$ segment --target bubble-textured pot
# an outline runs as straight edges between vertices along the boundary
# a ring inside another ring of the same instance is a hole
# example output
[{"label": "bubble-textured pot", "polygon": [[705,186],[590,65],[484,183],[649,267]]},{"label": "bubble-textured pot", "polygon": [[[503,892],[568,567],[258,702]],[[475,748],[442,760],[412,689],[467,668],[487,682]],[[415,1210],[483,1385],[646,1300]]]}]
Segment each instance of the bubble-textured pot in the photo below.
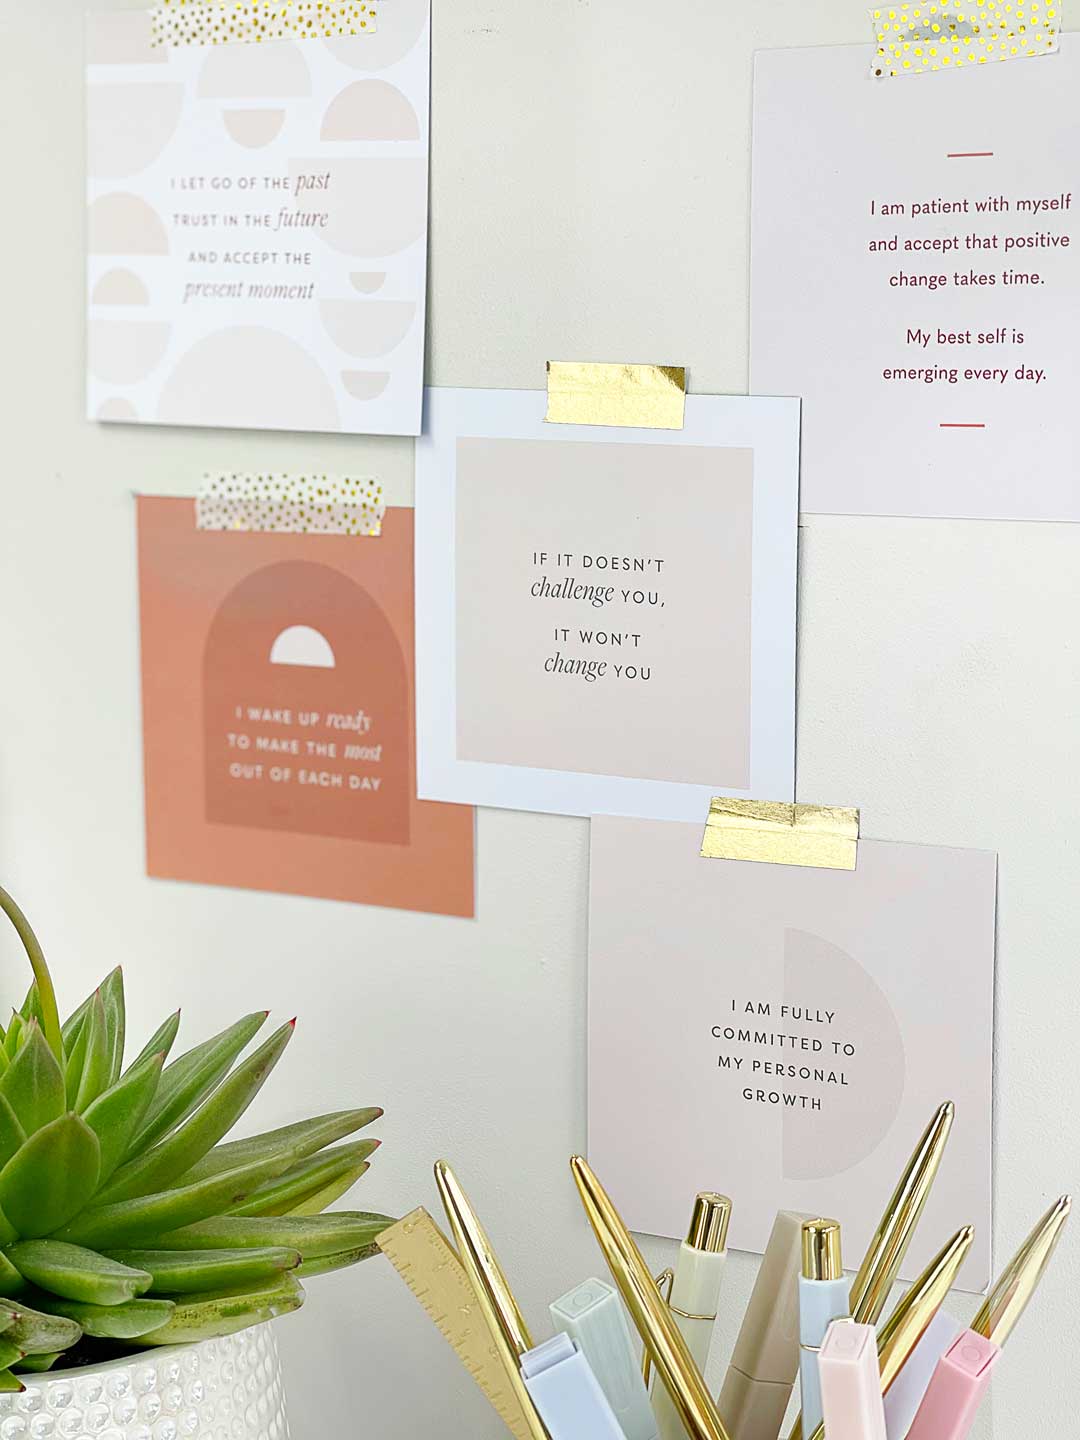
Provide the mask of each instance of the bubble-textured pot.
[{"label": "bubble-textured pot", "polygon": [[288,1440],[289,1433],[278,1352],[272,1324],[262,1324],[227,1337],[159,1350],[150,1350],[98,1367],[22,1377],[27,1388],[20,1394],[0,1395],[0,1440]]}]

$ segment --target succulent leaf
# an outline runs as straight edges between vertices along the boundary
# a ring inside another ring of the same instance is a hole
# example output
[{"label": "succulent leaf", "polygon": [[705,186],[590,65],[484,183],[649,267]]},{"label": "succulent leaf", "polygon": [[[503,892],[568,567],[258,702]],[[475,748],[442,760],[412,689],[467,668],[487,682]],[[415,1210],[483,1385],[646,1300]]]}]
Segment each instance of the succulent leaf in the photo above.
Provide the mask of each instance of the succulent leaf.
[{"label": "succulent leaf", "polygon": [[7,1257],[24,1279],[62,1299],[106,1306],[123,1304],[145,1293],[151,1287],[152,1277],[148,1272],[117,1261],[85,1248],[53,1240],[38,1240],[17,1243],[7,1249]]},{"label": "succulent leaf", "polygon": [[302,1217],[320,1215],[338,1200],[345,1196],[362,1177],[370,1167],[368,1161],[339,1171],[337,1175],[319,1190],[310,1192],[305,1198],[290,1207],[288,1214]]},{"label": "succulent leaf", "polygon": [[132,1136],[144,1118],[156,1092],[165,1058],[162,1052],[149,1056],[137,1065],[129,1068],[113,1086],[91,1104],[83,1118],[98,1137],[101,1148],[101,1183],[109,1179],[127,1151]]},{"label": "succulent leaf", "polygon": [[282,1247],[269,1247],[261,1249],[221,1249],[202,1251],[121,1250],[109,1252],[113,1259],[151,1273],[152,1285],[149,1293],[173,1295],[241,1288],[261,1284],[299,1266],[301,1257],[298,1251]]},{"label": "succulent leaf", "polygon": [[30,986],[19,1013],[24,1021],[37,1018],[39,1025],[44,1025],[44,1015],[40,998],[37,982],[35,979]]},{"label": "succulent leaf", "polygon": [[275,1284],[239,1293],[226,1291],[191,1297],[177,1305],[171,1319],[159,1329],[142,1337],[142,1344],[165,1345],[196,1342],[214,1336],[225,1335],[299,1309],[305,1299],[303,1288],[289,1275],[283,1275]]},{"label": "succulent leaf", "polygon": [[26,917],[7,891],[0,887],[0,907],[7,915],[16,930],[27,954],[37,985],[43,1022],[41,1027],[47,1042],[58,1062],[63,1054],[61,1031],[54,988],[42,949]]},{"label": "succulent leaf", "polygon": [[16,1375],[14,1375],[10,1370],[0,1371],[0,1393],[19,1393],[25,1390],[25,1387]]},{"label": "succulent leaf", "polygon": [[179,1030],[181,1011],[177,1010],[166,1019],[127,1068],[133,1070],[153,1054],[161,1053],[166,1059],[171,1050]]},{"label": "succulent leaf", "polygon": [[27,1027],[24,1039],[5,1074],[0,1079],[0,1093],[7,1099],[21,1126],[28,1136],[65,1113],[65,1085],[60,1066],[36,1021],[31,1021]]},{"label": "succulent leaf", "polygon": [[294,1031],[293,1022],[283,1026],[249,1057],[238,1065],[191,1117],[156,1146],[122,1166],[98,1197],[101,1203],[115,1202],[159,1191],[189,1171],[233,1125],[243,1115],[280,1058]]},{"label": "succulent leaf", "polygon": [[111,1062],[109,1037],[103,999],[99,990],[95,996],[83,1028],[87,1041],[75,1099],[72,1104],[69,1083],[68,1102],[79,1113],[84,1112],[109,1084]]},{"label": "succulent leaf", "polygon": [[391,1217],[367,1212],[339,1212],[315,1217],[251,1217],[220,1215],[160,1236],[154,1243],[161,1248],[179,1250],[281,1246],[299,1251],[304,1262],[341,1251],[373,1246],[377,1235],[394,1223]]},{"label": "succulent leaf", "polygon": [[62,1356],[63,1352],[52,1352],[35,1355],[24,1355],[17,1365],[19,1371],[27,1373],[42,1373],[51,1369]]},{"label": "succulent leaf", "polygon": [[69,1108],[75,1108],[90,1039],[91,1026],[90,1021],[91,1012],[89,1008],[83,1022],[74,1038],[72,1047],[65,1052],[64,1066],[66,1103]]},{"label": "succulent leaf", "polygon": [[14,1309],[14,1320],[4,1333],[4,1338],[16,1344],[28,1355],[66,1351],[81,1338],[81,1328],[74,1320],[57,1314],[44,1313],[21,1304]]},{"label": "succulent leaf", "polygon": [[87,997],[63,1024],[62,1029],[62,1047],[65,1055],[70,1056],[75,1046],[81,1028],[94,997],[96,990]]},{"label": "succulent leaf", "polygon": [[93,1194],[98,1182],[100,1166],[100,1149],[96,1135],[77,1114],[68,1113],[37,1130],[0,1171],[0,1205],[9,1223],[21,1237],[34,1238],[49,1234],[78,1214]]},{"label": "succulent leaf", "polygon": [[6,1033],[4,1045],[6,1059],[12,1059],[17,1053],[21,1035],[27,1026],[19,1013],[13,1011],[11,1020]]},{"label": "succulent leaf", "polygon": [[122,969],[118,966],[107,976],[100,989],[106,1021],[108,1063],[106,1087],[116,1083],[122,1071],[126,1031],[126,1007]]},{"label": "succulent leaf", "polygon": [[243,1018],[218,1035],[194,1048],[173,1062],[164,1070],[159,1087],[146,1121],[130,1146],[131,1156],[140,1153],[184,1120],[227,1073],[236,1058],[265,1022],[268,1012],[258,1011]]},{"label": "succulent leaf", "polygon": [[53,1298],[49,1296],[49,1303],[57,1315],[67,1317],[78,1324],[84,1333],[95,1338],[119,1340],[132,1340],[158,1329],[168,1321],[175,1308],[173,1302],[163,1299],[135,1299],[122,1304],[101,1306]]},{"label": "succulent leaf", "polygon": [[6,1370],[25,1358],[24,1353],[18,1346],[4,1338],[0,1338],[0,1369]]},{"label": "succulent leaf", "polygon": [[[26,1289],[26,1283],[21,1275],[8,1259],[4,1253],[0,1250],[0,1297],[8,1298],[20,1295]],[[0,1309],[0,1335],[5,1327],[6,1312]]]},{"label": "succulent leaf", "polygon": [[306,1199],[350,1172],[357,1179],[368,1169],[367,1158],[378,1147],[379,1141],[368,1140],[320,1152],[301,1161],[259,1188],[242,1204],[231,1209],[231,1214],[281,1216],[292,1212]]},{"label": "succulent leaf", "polygon": [[19,1122],[10,1104],[4,1096],[0,1093],[0,1169],[25,1142],[26,1134]]},{"label": "succulent leaf", "polygon": [[289,1154],[294,1163],[359,1130],[381,1117],[384,1112],[379,1106],[332,1113],[290,1125],[249,1138],[218,1145],[193,1167],[185,1177],[189,1180],[204,1178],[243,1163],[277,1154]]},{"label": "succulent leaf", "polygon": [[[97,1248],[113,1249],[156,1242],[163,1233],[201,1221],[218,1214],[246,1198],[254,1189],[280,1171],[283,1162],[275,1160],[254,1163],[193,1184],[130,1200],[85,1209],[58,1234],[57,1238]],[[4,1202],[0,1172],[0,1205]]]},{"label": "succulent leaf", "polygon": [[367,1244],[329,1253],[309,1259],[302,1263],[295,1273],[299,1279],[307,1279],[349,1267],[373,1257],[379,1253],[377,1244],[373,1240]]}]

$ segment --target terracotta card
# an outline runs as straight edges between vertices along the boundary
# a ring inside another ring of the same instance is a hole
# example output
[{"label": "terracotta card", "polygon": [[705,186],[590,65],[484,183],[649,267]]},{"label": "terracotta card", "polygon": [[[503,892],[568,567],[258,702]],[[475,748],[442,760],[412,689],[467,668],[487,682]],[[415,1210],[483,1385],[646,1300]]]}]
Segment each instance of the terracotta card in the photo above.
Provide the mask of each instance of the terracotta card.
[{"label": "terracotta card", "polygon": [[834,1216],[842,1222],[847,1267],[856,1268],[915,1143],[942,1102],[954,1101],[956,1112],[947,1152],[901,1277],[912,1279],[954,1231],[971,1222],[977,1233],[959,1285],[977,1291],[989,1281],[992,1183],[992,1071],[996,858],[991,852],[862,840],[855,872],[700,858],[702,826],[598,818],[592,824],[589,961],[589,1154],[633,1229],[673,1237],[684,1235],[689,1198],[699,1189],[718,1189],[734,1199],[730,1244],[761,1252],[778,1208]]},{"label": "terracotta card", "polygon": [[388,509],[380,537],[198,531],[192,500],[139,497],[138,514],[148,874],[152,876],[322,897],[457,915],[474,914],[472,809],[417,800],[415,783],[412,510]]}]

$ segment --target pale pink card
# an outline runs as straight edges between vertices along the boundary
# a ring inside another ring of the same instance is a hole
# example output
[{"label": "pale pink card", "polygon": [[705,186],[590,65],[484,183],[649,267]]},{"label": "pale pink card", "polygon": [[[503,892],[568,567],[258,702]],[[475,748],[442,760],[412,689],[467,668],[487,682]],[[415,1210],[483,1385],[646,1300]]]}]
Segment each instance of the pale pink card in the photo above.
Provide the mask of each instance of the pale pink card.
[{"label": "pale pink card", "polygon": [[701,859],[702,825],[597,818],[592,823],[589,965],[589,1154],[629,1225],[639,1231],[681,1238],[695,1191],[716,1188],[734,1199],[731,1245],[761,1252],[778,1208],[834,1215],[843,1225],[846,1264],[855,1269],[918,1137],[942,1101],[953,1100],[957,1112],[946,1156],[902,1274],[911,1279],[960,1226],[973,1222],[977,1234],[961,1280],[964,1289],[982,1290],[990,1273],[992,1064],[996,857],[992,852],[861,841],[855,872]]}]

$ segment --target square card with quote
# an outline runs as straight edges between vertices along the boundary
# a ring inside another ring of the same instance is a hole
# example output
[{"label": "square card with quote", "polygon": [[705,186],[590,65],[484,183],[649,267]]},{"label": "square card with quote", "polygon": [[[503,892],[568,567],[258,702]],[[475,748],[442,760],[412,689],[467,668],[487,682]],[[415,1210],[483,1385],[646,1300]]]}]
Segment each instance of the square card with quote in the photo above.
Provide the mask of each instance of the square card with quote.
[{"label": "square card with quote", "polygon": [[717,1188],[733,1197],[730,1244],[761,1253],[778,1208],[836,1217],[842,1225],[846,1267],[855,1270],[915,1144],[943,1102],[953,1101],[955,1115],[944,1158],[901,1276],[912,1280],[957,1229],[973,1223],[976,1233],[958,1285],[981,1292],[991,1272],[992,1091],[997,860],[991,851],[861,840],[854,872],[701,858],[702,825],[597,818],[591,828],[588,1059],[589,1154],[634,1230],[678,1238],[685,1234],[688,1200],[699,1188]]},{"label": "square card with quote", "polygon": [[914,76],[874,77],[872,45],[765,50],[755,55],[752,214],[751,388],[803,396],[802,505],[804,513],[1080,521],[1080,356],[1074,336],[1080,296],[1080,195],[1076,185],[1077,95],[1080,91],[1080,36],[1063,35],[1059,53]]},{"label": "square card with quote", "polygon": [[420,427],[425,320],[428,208],[430,0],[289,0],[281,5],[164,2],[154,9],[91,13],[87,18],[88,317],[87,415],[100,421],[328,432],[416,435]]},{"label": "square card with quote", "polygon": [[574,815],[621,814],[704,821],[712,795],[794,798],[795,673],[799,402],[785,399],[689,396],[681,431],[545,423],[546,394],[532,391],[432,389],[426,395],[425,431],[416,449],[418,708],[419,790],[424,798]]}]

